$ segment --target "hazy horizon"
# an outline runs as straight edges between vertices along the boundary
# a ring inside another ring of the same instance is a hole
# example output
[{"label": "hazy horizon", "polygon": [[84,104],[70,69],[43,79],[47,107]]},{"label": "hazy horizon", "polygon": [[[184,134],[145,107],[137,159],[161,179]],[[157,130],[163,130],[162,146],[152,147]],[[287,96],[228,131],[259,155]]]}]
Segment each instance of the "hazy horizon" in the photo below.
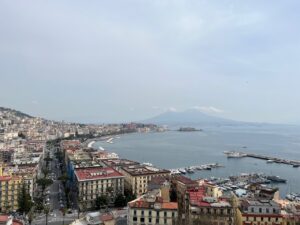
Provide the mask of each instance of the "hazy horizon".
[{"label": "hazy horizon", "polygon": [[45,2],[25,1],[0,1],[0,83],[0,105],[18,110],[31,115],[50,119],[77,122],[109,122],[140,121],[154,116],[166,111],[181,111],[189,109],[196,109],[207,114],[238,121],[292,124],[300,124],[300,105],[296,102],[300,97],[299,87],[300,80],[298,63],[300,51],[299,1],[242,1],[228,0],[222,1],[166,0],[140,1],[136,0],[99,2],[94,0],[88,1],[57,1]]}]

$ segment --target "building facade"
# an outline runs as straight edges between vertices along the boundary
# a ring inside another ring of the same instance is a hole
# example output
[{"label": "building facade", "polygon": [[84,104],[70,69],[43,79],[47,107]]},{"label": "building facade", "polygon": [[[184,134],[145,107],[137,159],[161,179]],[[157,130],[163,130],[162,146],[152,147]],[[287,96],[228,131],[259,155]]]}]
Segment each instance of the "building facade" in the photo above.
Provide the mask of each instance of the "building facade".
[{"label": "building facade", "polygon": [[78,196],[81,201],[85,204],[87,208],[93,207],[97,198],[98,197],[103,195],[107,196],[112,202],[117,194],[124,194],[124,176],[120,173],[112,168],[106,167],[105,168],[101,167],[95,168],[89,168],[75,169],[75,173],[77,190]]},{"label": "building facade", "polygon": [[130,189],[135,196],[140,196],[147,192],[148,188],[148,183],[152,178],[157,177],[163,177],[168,176],[170,175],[170,171],[162,169],[155,168],[150,166],[138,165],[130,165],[132,166],[122,167],[120,170],[121,173],[124,174],[125,178],[125,184],[126,188]]}]

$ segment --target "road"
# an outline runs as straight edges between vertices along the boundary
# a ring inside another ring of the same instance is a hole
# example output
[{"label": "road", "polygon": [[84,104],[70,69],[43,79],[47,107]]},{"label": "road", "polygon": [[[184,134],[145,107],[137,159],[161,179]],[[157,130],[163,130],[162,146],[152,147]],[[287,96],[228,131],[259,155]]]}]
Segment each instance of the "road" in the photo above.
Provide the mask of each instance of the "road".
[{"label": "road", "polygon": [[[62,175],[59,166],[59,162],[56,158],[54,153],[54,149],[48,149],[50,156],[53,160],[49,164],[49,171],[50,169],[49,178],[53,179],[53,184],[49,186],[46,190],[45,204],[48,204],[50,208],[50,213],[48,216],[48,224],[61,225],[63,224],[63,220],[65,225],[69,224],[76,219],[78,215],[76,210],[68,211],[64,217],[61,209],[66,206],[65,202],[66,198],[62,183],[58,178]],[[37,214],[34,219],[32,223],[38,225],[46,224],[46,214]]]}]

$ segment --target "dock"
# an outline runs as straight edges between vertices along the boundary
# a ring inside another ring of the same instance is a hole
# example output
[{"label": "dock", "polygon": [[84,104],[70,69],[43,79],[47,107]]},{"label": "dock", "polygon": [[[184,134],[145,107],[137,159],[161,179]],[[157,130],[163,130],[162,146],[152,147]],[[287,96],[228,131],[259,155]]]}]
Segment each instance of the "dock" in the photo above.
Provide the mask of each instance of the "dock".
[{"label": "dock", "polygon": [[[283,164],[292,165],[294,167],[300,167],[300,161],[294,160],[284,159],[276,157],[267,156],[258,154],[242,152],[237,152],[233,151],[235,152],[230,152],[230,154],[242,155],[244,157],[256,158],[257,159],[266,160],[267,162],[271,162]],[[227,154],[228,156],[228,152],[227,152],[223,154]]]}]

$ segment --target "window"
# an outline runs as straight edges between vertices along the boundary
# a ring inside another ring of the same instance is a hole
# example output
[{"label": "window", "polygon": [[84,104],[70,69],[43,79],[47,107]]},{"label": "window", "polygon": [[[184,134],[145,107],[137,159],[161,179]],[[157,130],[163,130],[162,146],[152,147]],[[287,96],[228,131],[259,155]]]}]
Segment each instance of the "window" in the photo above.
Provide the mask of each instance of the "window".
[{"label": "window", "polygon": [[136,217],[136,215],[137,213],[135,209],[134,212],[133,212]]},{"label": "window", "polygon": [[149,218],[148,222],[151,223],[152,223],[152,218]]},{"label": "window", "polygon": [[167,212],[164,212],[164,217],[167,217]]},{"label": "window", "polygon": [[141,219],[140,217],[140,222],[143,223],[145,222],[145,218],[143,216]]},{"label": "window", "polygon": [[142,210],[141,213],[142,216],[144,216],[144,210]]}]

